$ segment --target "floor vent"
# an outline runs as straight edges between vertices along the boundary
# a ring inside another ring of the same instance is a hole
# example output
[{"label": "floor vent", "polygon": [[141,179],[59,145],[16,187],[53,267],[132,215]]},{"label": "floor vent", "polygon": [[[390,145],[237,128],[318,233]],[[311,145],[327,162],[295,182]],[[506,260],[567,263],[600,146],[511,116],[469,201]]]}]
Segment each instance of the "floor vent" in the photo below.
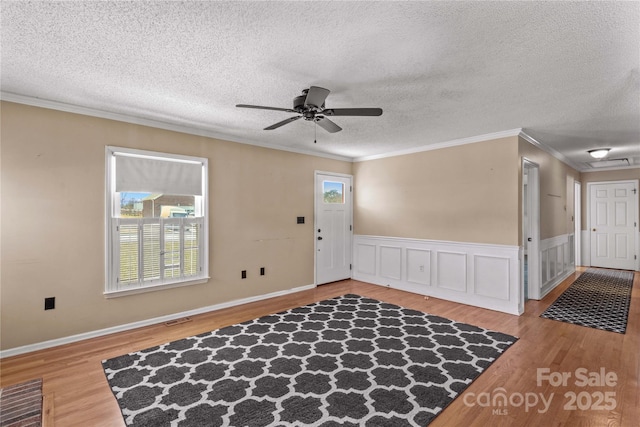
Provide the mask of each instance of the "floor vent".
[{"label": "floor vent", "polygon": [[183,318],[175,319],[170,321],[164,322],[165,326],[173,326],[191,321],[191,318],[187,317],[185,317]]}]

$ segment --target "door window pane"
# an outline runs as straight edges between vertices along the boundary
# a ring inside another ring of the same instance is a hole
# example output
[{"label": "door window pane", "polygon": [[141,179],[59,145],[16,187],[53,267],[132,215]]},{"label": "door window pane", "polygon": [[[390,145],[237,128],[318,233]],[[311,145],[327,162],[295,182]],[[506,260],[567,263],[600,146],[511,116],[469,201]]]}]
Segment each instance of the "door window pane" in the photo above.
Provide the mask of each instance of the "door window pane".
[{"label": "door window pane", "polygon": [[324,203],[339,204],[344,204],[344,183],[339,182],[327,181],[323,181],[323,193]]}]

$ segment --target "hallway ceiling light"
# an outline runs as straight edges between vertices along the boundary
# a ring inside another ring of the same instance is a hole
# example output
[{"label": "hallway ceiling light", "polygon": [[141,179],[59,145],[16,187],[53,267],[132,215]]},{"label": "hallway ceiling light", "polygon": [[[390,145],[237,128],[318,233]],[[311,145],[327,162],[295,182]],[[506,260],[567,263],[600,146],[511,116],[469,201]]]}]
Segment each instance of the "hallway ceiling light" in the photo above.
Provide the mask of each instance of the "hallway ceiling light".
[{"label": "hallway ceiling light", "polygon": [[592,157],[597,159],[601,159],[607,156],[607,155],[610,150],[609,148],[601,148],[603,149],[599,149],[589,150],[588,152]]}]

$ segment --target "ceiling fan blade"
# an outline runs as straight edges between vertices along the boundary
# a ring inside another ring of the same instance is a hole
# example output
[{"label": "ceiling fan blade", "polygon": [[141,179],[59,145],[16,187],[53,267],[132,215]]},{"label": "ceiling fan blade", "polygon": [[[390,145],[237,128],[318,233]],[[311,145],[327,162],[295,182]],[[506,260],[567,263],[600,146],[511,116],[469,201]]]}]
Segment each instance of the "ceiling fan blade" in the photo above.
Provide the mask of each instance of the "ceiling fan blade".
[{"label": "ceiling fan blade", "polygon": [[292,122],[301,118],[303,116],[294,116],[279,122],[268,127],[264,128],[264,130],[273,130],[287,124]]},{"label": "ceiling fan blade", "polygon": [[236,107],[243,108],[259,109],[270,110],[279,111],[290,112],[295,113],[296,111],[292,109],[288,109],[275,107],[261,106],[253,105],[241,104],[237,104]]},{"label": "ceiling fan blade", "polygon": [[311,86],[308,91],[305,101],[305,105],[309,105],[317,107],[322,107],[323,104],[330,92],[328,89],[320,88],[322,87]]},{"label": "ceiling fan blade", "polygon": [[316,116],[315,120],[317,124],[327,131],[331,133],[334,133],[342,130],[342,128],[338,126],[338,125],[326,118],[321,116]]},{"label": "ceiling fan blade", "polygon": [[382,115],[383,111],[381,108],[332,108],[330,109],[326,109],[322,111],[322,114],[328,116],[378,116]]}]

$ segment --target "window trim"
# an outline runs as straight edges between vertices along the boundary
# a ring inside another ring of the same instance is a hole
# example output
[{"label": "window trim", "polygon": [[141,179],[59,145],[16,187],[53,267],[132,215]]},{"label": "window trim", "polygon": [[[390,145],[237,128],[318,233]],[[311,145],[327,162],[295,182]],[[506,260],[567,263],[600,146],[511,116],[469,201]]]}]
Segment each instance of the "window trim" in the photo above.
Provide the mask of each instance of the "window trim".
[{"label": "window trim", "polygon": [[[208,158],[198,157],[136,149],[111,146],[105,146],[105,241],[104,290],[103,295],[107,298],[112,298],[205,283],[209,281],[209,205],[208,182]],[[163,283],[155,283],[128,289],[117,289],[115,282],[116,271],[115,246],[115,219],[119,218],[119,198],[115,190],[116,186],[115,155],[137,156],[191,163],[199,163],[203,166],[202,181],[202,202],[200,207],[202,215],[202,271],[201,275],[183,280],[168,280]]]}]

